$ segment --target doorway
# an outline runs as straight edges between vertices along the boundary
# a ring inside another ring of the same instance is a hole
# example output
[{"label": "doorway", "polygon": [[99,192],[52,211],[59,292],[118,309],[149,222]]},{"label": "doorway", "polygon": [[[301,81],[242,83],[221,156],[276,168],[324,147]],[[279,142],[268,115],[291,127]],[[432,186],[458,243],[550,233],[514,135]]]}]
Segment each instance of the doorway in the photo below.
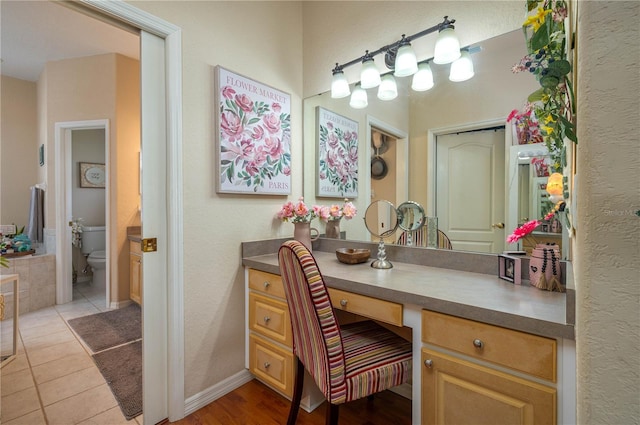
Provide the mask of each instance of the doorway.
[{"label": "doorway", "polygon": [[[157,251],[143,254],[143,324],[143,407],[145,424],[155,424],[167,418],[172,421],[184,418],[184,317],[182,237],[182,162],[181,93],[182,69],[180,28],[124,2],[97,2],[90,0],[79,0],[76,4],[87,9],[83,13],[93,15],[104,15],[107,22],[113,20],[140,31],[141,39],[141,176],[142,198],[141,204],[142,238],[157,238]],[[56,231],[64,235],[64,223],[58,222]]]},{"label": "doorway", "polygon": [[428,198],[430,202],[428,214],[438,217],[438,228],[444,232],[451,241],[453,249],[474,252],[497,253],[504,251],[505,235],[505,148],[507,141],[503,121],[495,124],[483,123],[463,129],[450,129],[430,132],[428,152],[429,173]]}]

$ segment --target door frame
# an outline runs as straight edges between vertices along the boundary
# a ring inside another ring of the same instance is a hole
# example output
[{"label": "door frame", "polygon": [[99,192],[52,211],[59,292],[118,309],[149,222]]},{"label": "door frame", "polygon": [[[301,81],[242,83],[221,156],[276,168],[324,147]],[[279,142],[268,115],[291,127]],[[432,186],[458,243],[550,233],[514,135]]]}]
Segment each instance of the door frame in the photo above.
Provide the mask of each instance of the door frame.
[{"label": "door frame", "polygon": [[405,164],[405,167],[396,167],[396,199],[391,201],[397,209],[399,203],[408,200],[409,190],[409,169],[408,165],[409,157],[409,137],[407,133],[379,119],[367,114],[366,119],[366,145],[365,154],[367,159],[366,174],[366,183],[364,193],[365,199],[368,200],[367,207],[371,199],[371,168],[370,164],[373,152],[371,135],[373,129],[378,129],[396,138],[396,164]]},{"label": "door frame", "polygon": [[[165,69],[164,68],[166,88],[164,101],[166,108],[166,122],[157,124],[163,125],[167,140],[166,158],[167,164],[166,188],[167,192],[167,215],[166,244],[167,249],[166,270],[167,274],[166,287],[154,288],[165,292],[167,302],[166,311],[155,311],[153,306],[144,306],[143,311],[144,316],[167,318],[164,327],[166,334],[159,339],[167,342],[166,346],[160,347],[161,351],[157,355],[166,358],[166,374],[167,392],[165,400],[154,400],[154,403],[167,407],[166,416],[172,422],[183,418],[185,413],[184,380],[184,326],[183,243],[182,228],[183,218],[182,137],[182,53],[181,28],[123,1],[77,0],[80,5],[141,30],[164,39]],[[158,422],[164,418],[156,420],[145,413],[143,417],[145,424]],[[143,377],[143,389],[147,379]],[[145,104],[141,98],[141,105]],[[161,306],[154,306],[159,310]]]},{"label": "door frame", "polygon": [[[505,170],[508,170],[509,153],[509,148],[512,143],[512,138],[511,131],[508,131],[510,127],[504,118],[493,119],[463,124],[457,124],[452,126],[429,129],[427,133],[427,200],[426,215],[431,217],[435,216],[436,188],[436,140],[437,136],[451,133],[462,132],[477,130],[499,126],[505,126],[505,142],[504,146],[505,152]],[[508,190],[506,183],[505,185],[505,209],[504,213],[506,218],[507,211],[506,210]],[[505,174],[505,182],[508,180]]]},{"label": "door frame", "polygon": [[[105,250],[109,254],[110,244],[109,228],[110,218],[110,182],[109,178],[110,150],[110,132],[108,119],[96,120],[61,122],[56,122],[54,126],[55,154],[56,167],[55,174],[56,187],[64,189],[56,191],[56,253],[56,304],[71,303],[73,295],[72,270],[71,266],[72,254],[71,232],[69,230],[69,223],[72,219],[72,147],[72,132],[76,130],[103,129],[105,133],[104,147],[105,151]],[[110,255],[106,255],[106,282],[110,282]],[[110,298],[110,285],[106,284],[106,307],[109,308]]]}]

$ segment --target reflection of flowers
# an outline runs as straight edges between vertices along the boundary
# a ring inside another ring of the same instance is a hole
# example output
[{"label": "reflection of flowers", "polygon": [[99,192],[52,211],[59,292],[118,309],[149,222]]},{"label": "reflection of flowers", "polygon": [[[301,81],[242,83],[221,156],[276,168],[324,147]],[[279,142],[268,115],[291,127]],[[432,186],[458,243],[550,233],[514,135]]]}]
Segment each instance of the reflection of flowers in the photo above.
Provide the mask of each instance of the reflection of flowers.
[{"label": "reflection of flowers", "polygon": [[527,102],[522,112],[516,109],[512,110],[507,119],[507,123],[513,122],[516,127],[516,130],[519,144],[541,143],[543,139],[538,123],[533,113],[533,105]]},{"label": "reflection of flowers", "polygon": [[336,187],[337,191],[341,196],[357,190],[358,178],[357,174],[358,156],[358,135],[356,131],[343,130],[341,127],[334,127],[333,123],[327,121],[326,125],[320,125],[320,147],[319,176],[321,180],[326,180]]},{"label": "reflection of flowers", "polygon": [[330,221],[339,220],[343,217],[348,220],[356,216],[357,210],[354,204],[345,199],[344,204],[342,205],[334,204],[329,207]]},{"label": "reflection of flowers", "polygon": [[300,197],[297,203],[288,202],[284,204],[279,212],[277,213],[277,217],[283,221],[290,221],[294,223],[306,223],[311,222],[314,218],[318,217],[326,222],[330,215],[329,208],[317,205],[314,205],[310,210],[304,202],[303,197]]},{"label": "reflection of flowers", "polygon": [[222,181],[253,187],[255,191],[259,187],[264,186],[265,182],[281,174],[286,176],[290,176],[290,114],[281,112],[281,105],[276,102],[270,104],[260,101],[255,101],[245,94],[237,94],[235,90],[228,85],[221,89],[222,99],[220,105],[220,160]]}]

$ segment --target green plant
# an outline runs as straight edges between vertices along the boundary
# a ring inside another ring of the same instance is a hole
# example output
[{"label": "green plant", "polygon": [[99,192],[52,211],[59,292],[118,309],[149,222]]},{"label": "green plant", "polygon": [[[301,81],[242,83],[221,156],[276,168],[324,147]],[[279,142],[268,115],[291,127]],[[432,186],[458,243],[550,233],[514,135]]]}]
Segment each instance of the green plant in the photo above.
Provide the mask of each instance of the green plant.
[{"label": "green plant", "polygon": [[567,166],[565,143],[565,138],[577,143],[574,119],[575,114],[574,95],[569,75],[572,70],[571,63],[567,60],[566,47],[565,21],[567,17],[567,3],[563,0],[527,0],[527,9],[530,14],[523,24],[523,27],[528,53],[513,69],[514,72],[528,71],[536,77],[541,87],[530,95],[527,100],[533,104],[533,110],[542,130],[543,139],[551,155],[553,171],[560,171]]}]

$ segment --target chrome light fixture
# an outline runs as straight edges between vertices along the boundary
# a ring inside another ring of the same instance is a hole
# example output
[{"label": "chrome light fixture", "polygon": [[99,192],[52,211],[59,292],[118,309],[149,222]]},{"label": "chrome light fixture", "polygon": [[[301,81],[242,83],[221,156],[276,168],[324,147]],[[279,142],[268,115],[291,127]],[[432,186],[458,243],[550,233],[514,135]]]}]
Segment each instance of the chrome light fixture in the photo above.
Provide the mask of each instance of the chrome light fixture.
[{"label": "chrome light fixture", "polygon": [[341,67],[337,64],[333,71],[333,75],[331,89],[331,98],[343,98],[349,96],[350,93],[349,84],[347,80]]},{"label": "chrome light fixture", "polygon": [[390,74],[387,74],[382,77],[380,87],[379,85],[377,97],[381,100],[387,101],[388,100],[392,100],[396,98],[398,94],[396,82],[394,76]]},{"label": "chrome light fixture", "polygon": [[355,109],[362,109],[367,107],[368,101],[367,92],[362,88],[359,83],[354,89],[351,95],[350,101],[349,105]]},{"label": "chrome light fixture", "polygon": [[375,64],[373,57],[372,57],[367,50],[362,62],[362,67],[360,79],[361,81],[360,83],[362,88],[365,89],[373,88],[379,86],[381,79],[380,74]]},{"label": "chrome light fixture", "polygon": [[431,68],[428,61],[427,62],[418,64],[418,70],[413,76],[412,84],[411,88],[415,91],[425,91],[430,89],[434,86],[434,82],[433,75]]},{"label": "chrome light fixture", "polygon": [[463,49],[460,57],[451,64],[449,80],[453,82],[460,82],[468,80],[474,76],[474,70],[473,63],[470,57],[469,50]]}]

